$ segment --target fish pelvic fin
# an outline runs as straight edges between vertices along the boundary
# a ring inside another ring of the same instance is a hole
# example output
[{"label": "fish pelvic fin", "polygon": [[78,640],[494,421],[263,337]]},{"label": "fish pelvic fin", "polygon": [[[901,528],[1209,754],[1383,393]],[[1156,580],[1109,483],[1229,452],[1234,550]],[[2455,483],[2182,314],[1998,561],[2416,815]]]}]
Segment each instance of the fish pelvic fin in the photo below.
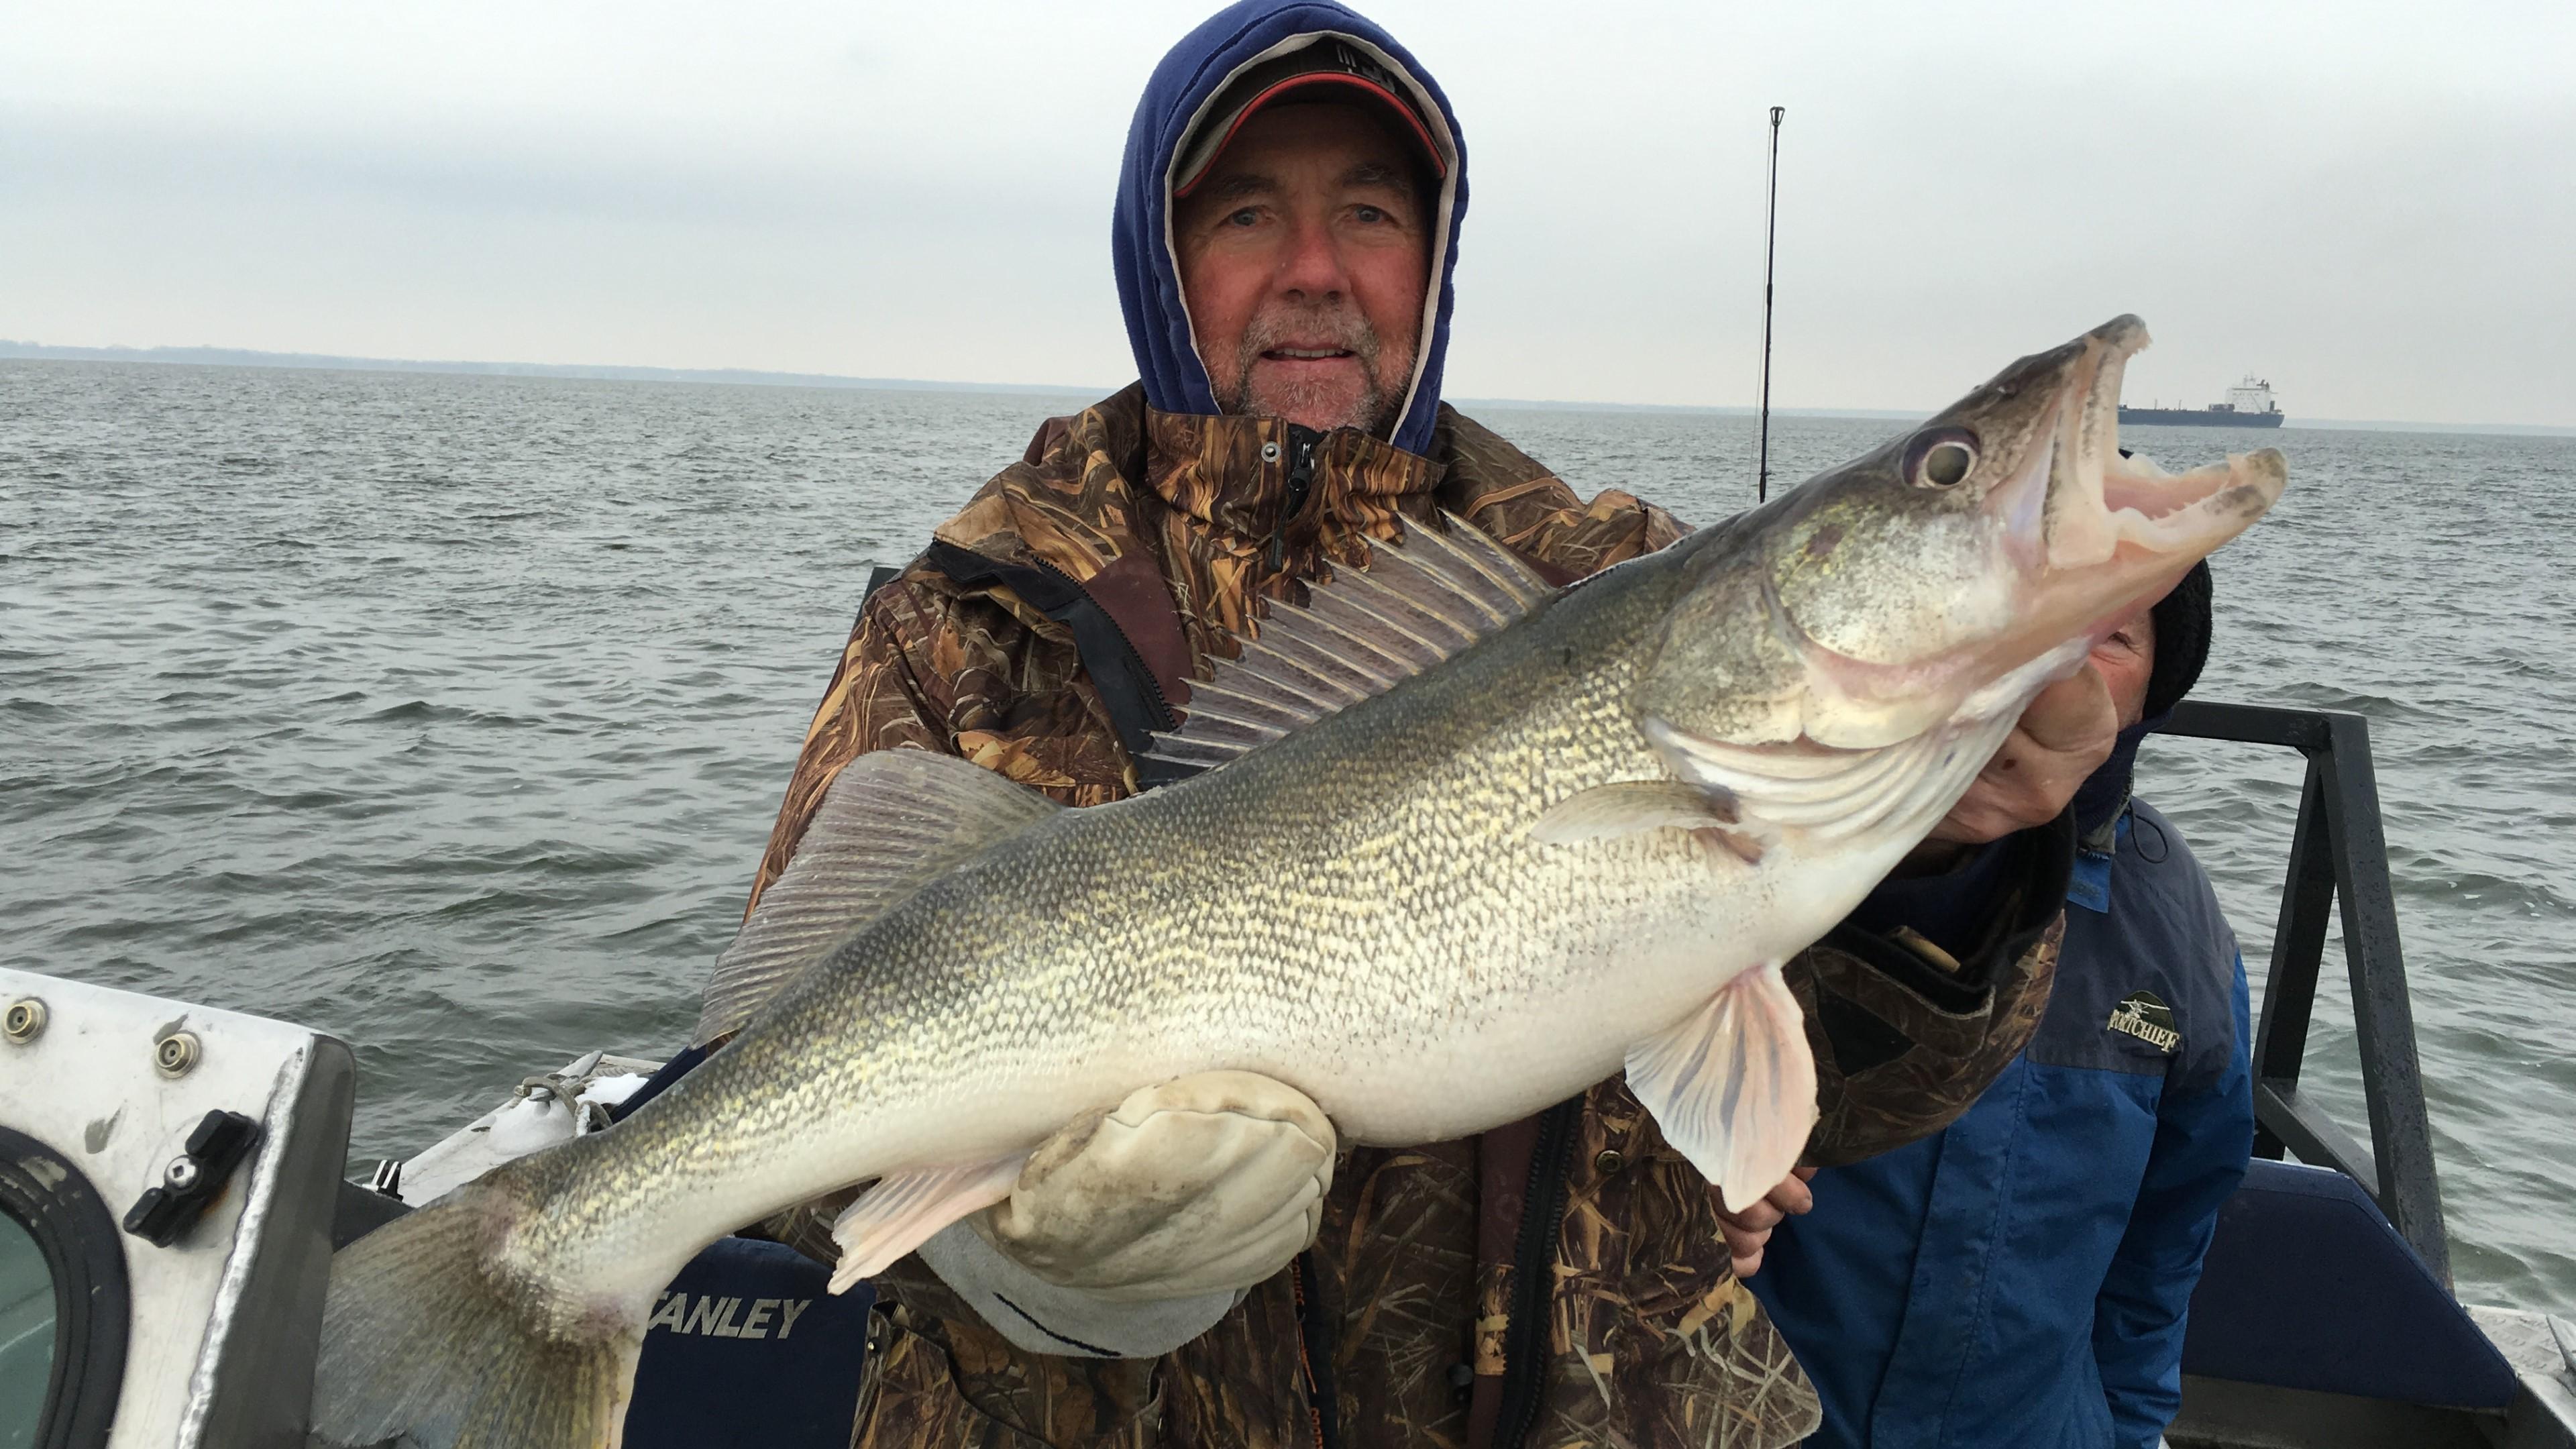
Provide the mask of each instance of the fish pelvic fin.
[{"label": "fish pelvic fin", "polygon": [[877,1182],[836,1219],[831,1234],[844,1252],[829,1283],[835,1294],[887,1268],[953,1222],[1009,1197],[1030,1155],[1026,1152],[983,1161],[939,1166],[890,1175]]},{"label": "fish pelvic fin", "polygon": [[478,1183],[371,1232],[334,1254],[314,1385],[311,1444],[336,1449],[397,1443],[419,1449],[617,1449],[641,1343],[641,1326],[610,1308],[570,1312],[495,1261],[493,1251],[525,1208],[506,1192]]},{"label": "fish pelvic fin", "polygon": [[1790,1174],[1818,1117],[1816,1071],[1800,1008],[1775,960],[1743,972],[1683,1022],[1632,1047],[1626,1062],[1628,1086],[1655,1118],[1666,1139],[1689,1158],[1733,1212],[1763,1196]]}]

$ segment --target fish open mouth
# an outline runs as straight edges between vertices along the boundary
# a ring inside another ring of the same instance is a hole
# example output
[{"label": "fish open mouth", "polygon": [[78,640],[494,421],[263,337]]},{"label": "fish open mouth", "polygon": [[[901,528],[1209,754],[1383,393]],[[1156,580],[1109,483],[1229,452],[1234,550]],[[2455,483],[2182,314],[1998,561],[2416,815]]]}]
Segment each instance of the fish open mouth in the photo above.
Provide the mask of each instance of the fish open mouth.
[{"label": "fish open mouth", "polygon": [[1769,607],[1808,667],[1798,724],[1807,745],[1827,750],[1876,749],[1944,725],[1953,736],[2014,718],[2039,690],[2081,668],[2089,652],[2141,606],[2160,598],[2203,557],[2242,533],[2275,503],[2286,485],[2286,461],[2269,448],[2177,474],[2119,453],[2118,406],[2125,361],[2149,343],[2143,322],[2124,315],[2058,348],[2020,359],[1977,392],[1883,451],[1899,489],[1937,489],[1978,477],[1980,446],[1995,448],[1999,471],[1974,504],[1967,528],[1925,536],[1919,573],[1903,547],[1884,553],[1890,585],[1876,591],[1837,587],[1843,575],[1808,562],[1819,555],[1839,561],[1840,533],[1818,527],[1772,576]]},{"label": "fish open mouth", "polygon": [[2006,523],[2006,548],[2021,567],[2025,618],[2058,637],[2105,632],[2140,602],[2159,597],[2201,558],[2241,533],[2276,503],[2286,484],[2286,460],[2277,449],[2266,448],[2177,474],[2119,452],[2117,413],[2125,361],[2149,344],[2147,330],[2135,316],[2122,316],[2070,344],[2079,351],[2064,375],[2050,436],[2020,475],[1996,490],[1993,503]]}]

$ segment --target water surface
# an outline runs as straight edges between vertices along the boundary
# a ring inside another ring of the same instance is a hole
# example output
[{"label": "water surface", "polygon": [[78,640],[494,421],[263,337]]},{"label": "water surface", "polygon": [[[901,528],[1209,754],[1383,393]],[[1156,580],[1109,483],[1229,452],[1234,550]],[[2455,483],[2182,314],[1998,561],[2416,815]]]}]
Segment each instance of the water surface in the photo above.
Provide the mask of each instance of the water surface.
[{"label": "water surface", "polygon": [[[354,1150],[361,1159],[414,1152],[533,1072],[598,1047],[658,1057],[685,1038],[709,963],[729,938],[798,745],[873,565],[899,563],[1048,417],[1086,399],[124,364],[0,362],[0,962],[291,1019],[354,1044],[363,1074]],[[2175,468],[2266,441],[2292,454],[2293,487],[2272,518],[2219,559],[2215,653],[2199,697],[2351,710],[2370,720],[2460,1287],[2471,1300],[2576,1308],[2575,764],[2562,725],[2576,710],[2576,440],[2299,431],[2271,435],[2137,428],[2128,440]],[[2301,775],[2292,753],[2159,740],[2143,756],[2140,790],[2174,818],[2215,877],[2260,982]],[[1755,439],[1749,418],[1507,410],[1485,419],[1586,490],[1621,486],[1706,522],[1748,501]],[[1798,479],[1898,430],[1886,420],[1775,420],[1774,477]],[[2364,1132],[2344,988],[2328,984],[2308,1074],[2343,1123]]]}]

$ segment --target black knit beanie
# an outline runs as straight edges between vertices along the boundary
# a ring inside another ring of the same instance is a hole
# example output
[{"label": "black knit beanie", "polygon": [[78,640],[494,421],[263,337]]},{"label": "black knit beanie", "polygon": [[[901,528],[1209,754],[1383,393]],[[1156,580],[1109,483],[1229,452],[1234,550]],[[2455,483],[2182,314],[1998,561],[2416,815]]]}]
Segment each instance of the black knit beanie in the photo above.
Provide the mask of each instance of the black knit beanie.
[{"label": "black knit beanie", "polygon": [[2151,610],[2154,631],[2153,658],[2144,701],[2144,717],[2156,720],[2169,713],[2191,690],[2205,666],[2211,643],[2213,582],[2209,563],[2203,558]]}]

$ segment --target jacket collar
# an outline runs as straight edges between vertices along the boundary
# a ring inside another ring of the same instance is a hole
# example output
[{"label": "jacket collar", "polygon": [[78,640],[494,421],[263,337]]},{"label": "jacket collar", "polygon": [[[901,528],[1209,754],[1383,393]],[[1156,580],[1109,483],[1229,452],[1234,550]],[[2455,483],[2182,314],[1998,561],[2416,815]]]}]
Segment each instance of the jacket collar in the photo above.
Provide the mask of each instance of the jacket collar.
[{"label": "jacket collar", "polygon": [[[1418,499],[1423,507],[1447,471],[1445,465],[1354,429],[1344,428],[1318,434],[1277,418],[1164,412],[1149,406],[1144,409],[1144,482],[1166,503],[1221,532],[1256,541],[1310,538],[1328,523],[1348,524],[1392,508],[1419,513],[1402,505]],[[1307,468],[1302,490],[1297,485],[1301,461]]]}]

